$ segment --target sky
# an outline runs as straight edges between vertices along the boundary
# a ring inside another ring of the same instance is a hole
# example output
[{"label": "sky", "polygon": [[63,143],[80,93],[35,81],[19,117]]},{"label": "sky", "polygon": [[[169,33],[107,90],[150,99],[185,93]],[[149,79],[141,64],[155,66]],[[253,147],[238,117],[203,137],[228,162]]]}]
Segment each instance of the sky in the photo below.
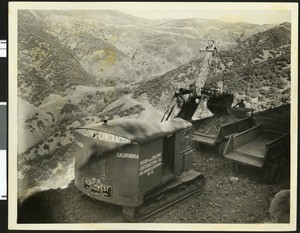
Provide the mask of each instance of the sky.
[{"label": "sky", "polygon": [[82,10],[118,10],[131,15],[151,19],[176,19],[191,18],[214,19],[235,23],[238,22],[244,22],[256,24],[277,24],[285,22],[290,22],[297,19],[297,11],[298,7],[297,3],[281,2],[282,3],[274,2],[265,3],[261,2],[258,3],[254,2],[222,2],[224,3],[216,2],[85,2],[81,3],[77,2],[70,4],[65,2],[55,3],[26,3],[18,2],[18,7],[24,9],[32,9]]},{"label": "sky", "polygon": [[157,12],[153,13],[145,11],[138,11],[140,12],[132,11],[122,11],[135,16],[153,19],[160,19],[171,18],[175,19],[190,18],[215,19],[216,19],[232,23],[243,22],[251,23],[256,24],[277,24],[285,22],[291,22],[291,17],[289,11],[274,11],[270,12],[264,11],[233,11],[226,11],[228,12],[220,11],[181,11],[177,13],[176,11],[172,12]]},{"label": "sky", "polygon": [[233,10],[224,12],[224,11],[190,11],[182,12],[184,11],[167,11],[159,10],[161,11],[150,12],[146,10],[135,11],[129,10],[123,10],[123,12],[139,17],[147,18],[152,19],[163,19],[170,18],[174,19],[193,18],[212,19],[216,19],[224,21],[233,23],[240,22],[244,22],[256,24],[277,24],[285,22],[291,22],[291,17],[289,11],[269,11],[259,10],[253,11],[241,10],[237,11]]},{"label": "sky", "polygon": [[285,22],[291,22],[291,13],[289,9],[283,7],[277,6],[266,7],[266,4],[261,7],[257,4],[255,5],[233,4],[211,3],[204,6],[198,3],[191,2],[185,4],[181,3],[177,5],[176,3],[157,4],[159,5],[153,4],[148,7],[141,5],[132,5],[130,9],[120,6],[118,10],[139,17],[154,19],[163,19],[170,18],[174,19],[191,18],[216,19],[228,22],[236,23],[237,22],[244,22],[256,24],[277,24]]}]

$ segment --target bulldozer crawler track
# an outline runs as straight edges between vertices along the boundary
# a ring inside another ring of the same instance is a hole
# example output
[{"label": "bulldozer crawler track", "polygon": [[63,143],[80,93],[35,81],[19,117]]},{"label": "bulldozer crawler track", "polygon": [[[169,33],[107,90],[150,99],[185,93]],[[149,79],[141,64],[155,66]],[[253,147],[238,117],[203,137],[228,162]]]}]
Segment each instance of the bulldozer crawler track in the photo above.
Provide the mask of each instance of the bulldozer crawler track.
[{"label": "bulldozer crawler track", "polygon": [[201,191],[205,184],[205,179],[203,175],[201,175],[194,180],[186,182],[178,186],[166,190],[162,193],[157,194],[149,199],[145,199],[144,203],[140,206],[136,207],[123,207],[123,215],[125,219],[131,222],[139,222],[151,216],[172,205],[179,202],[184,199]]}]

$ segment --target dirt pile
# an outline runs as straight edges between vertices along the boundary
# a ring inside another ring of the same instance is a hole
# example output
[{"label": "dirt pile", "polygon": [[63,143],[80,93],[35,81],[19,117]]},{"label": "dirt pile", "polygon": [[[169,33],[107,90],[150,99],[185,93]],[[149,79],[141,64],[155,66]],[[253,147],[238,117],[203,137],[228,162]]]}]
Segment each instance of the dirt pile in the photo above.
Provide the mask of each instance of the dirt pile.
[{"label": "dirt pile", "polygon": [[72,181],[66,189],[52,189],[34,194],[27,199],[23,203],[19,203],[18,207],[18,222],[21,223],[79,223],[116,222],[125,222],[121,214],[122,209],[118,206],[105,203],[92,199],[81,193],[75,186]]},{"label": "dirt pile", "polygon": [[199,132],[207,134],[217,134],[220,127],[223,125],[237,120],[238,118],[234,116],[230,115],[214,115],[214,116],[201,120],[198,126],[199,128],[196,130]]},{"label": "dirt pile", "polygon": [[278,107],[268,109],[264,111],[259,112],[255,115],[258,116],[271,117],[273,118],[285,120],[289,120],[290,118],[290,114],[291,108],[290,104],[285,104]]}]

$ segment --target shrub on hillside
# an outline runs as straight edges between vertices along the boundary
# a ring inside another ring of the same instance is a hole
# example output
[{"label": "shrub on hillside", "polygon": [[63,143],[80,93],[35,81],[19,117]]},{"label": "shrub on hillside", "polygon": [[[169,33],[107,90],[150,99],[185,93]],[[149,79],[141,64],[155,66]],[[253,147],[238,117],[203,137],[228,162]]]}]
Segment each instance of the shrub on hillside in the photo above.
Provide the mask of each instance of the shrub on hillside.
[{"label": "shrub on hillside", "polygon": [[48,150],[48,152],[50,148],[48,144],[44,144],[43,149]]}]

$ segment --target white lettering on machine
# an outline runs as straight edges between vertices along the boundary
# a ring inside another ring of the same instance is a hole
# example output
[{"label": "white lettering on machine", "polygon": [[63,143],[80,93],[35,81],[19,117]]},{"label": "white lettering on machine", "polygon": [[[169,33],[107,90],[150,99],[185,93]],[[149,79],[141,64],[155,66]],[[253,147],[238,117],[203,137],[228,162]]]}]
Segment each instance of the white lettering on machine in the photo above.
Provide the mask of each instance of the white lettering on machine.
[{"label": "white lettering on machine", "polygon": [[125,144],[130,144],[131,142],[131,140],[115,135],[106,133],[93,130],[87,129],[77,129],[77,132],[85,136],[89,137],[103,141],[116,143]]}]

